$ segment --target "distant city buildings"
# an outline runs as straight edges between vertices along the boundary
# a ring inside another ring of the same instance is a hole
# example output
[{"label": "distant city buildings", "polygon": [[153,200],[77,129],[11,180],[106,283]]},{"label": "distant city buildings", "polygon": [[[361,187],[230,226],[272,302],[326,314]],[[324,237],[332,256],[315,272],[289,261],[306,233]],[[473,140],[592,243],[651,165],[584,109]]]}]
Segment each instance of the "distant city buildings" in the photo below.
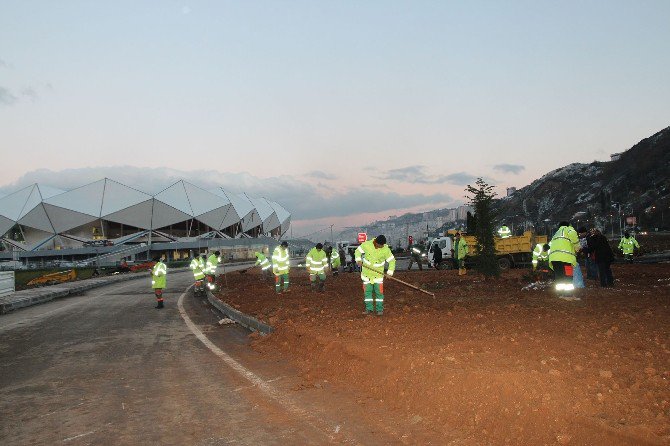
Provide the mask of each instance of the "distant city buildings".
[{"label": "distant city buildings", "polygon": [[410,235],[415,241],[424,240],[430,236],[434,236],[445,227],[449,228],[464,227],[468,212],[472,212],[472,208],[466,205],[462,205],[456,208],[435,210],[416,214],[406,214],[402,216],[390,216],[384,221],[377,221],[361,227],[348,227],[338,235],[338,240],[356,241],[358,232],[366,232],[370,238],[383,233],[393,248],[401,247],[406,249]]}]

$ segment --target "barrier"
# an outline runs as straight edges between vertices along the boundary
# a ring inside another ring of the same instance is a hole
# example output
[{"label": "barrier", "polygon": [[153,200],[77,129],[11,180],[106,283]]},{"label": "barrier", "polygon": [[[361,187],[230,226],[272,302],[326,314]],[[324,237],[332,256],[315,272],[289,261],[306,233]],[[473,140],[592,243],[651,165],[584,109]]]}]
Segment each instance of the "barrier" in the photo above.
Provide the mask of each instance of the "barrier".
[{"label": "barrier", "polygon": [[2,271],[0,274],[0,298],[11,294],[15,292],[15,276],[14,271]]}]

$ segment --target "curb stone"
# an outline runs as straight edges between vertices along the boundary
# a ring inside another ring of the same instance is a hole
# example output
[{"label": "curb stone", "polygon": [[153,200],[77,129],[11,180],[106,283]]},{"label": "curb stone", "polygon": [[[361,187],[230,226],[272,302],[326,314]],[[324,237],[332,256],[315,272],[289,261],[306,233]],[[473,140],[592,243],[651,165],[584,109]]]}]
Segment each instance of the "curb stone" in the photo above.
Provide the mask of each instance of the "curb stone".
[{"label": "curb stone", "polygon": [[212,305],[229,318],[248,329],[252,331],[256,331],[263,335],[271,334],[274,330],[273,327],[258,320],[237,310],[231,306],[221,301],[215,297],[209,292],[207,292],[207,299],[211,305]]}]

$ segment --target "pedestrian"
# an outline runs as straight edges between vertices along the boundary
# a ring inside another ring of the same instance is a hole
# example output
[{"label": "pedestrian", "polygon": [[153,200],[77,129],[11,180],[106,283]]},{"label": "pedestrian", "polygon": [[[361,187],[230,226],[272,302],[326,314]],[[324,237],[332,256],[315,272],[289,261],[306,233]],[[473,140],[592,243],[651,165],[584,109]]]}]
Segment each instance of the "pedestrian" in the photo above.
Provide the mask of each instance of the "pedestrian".
[{"label": "pedestrian", "polygon": [[549,263],[551,268],[555,274],[555,288],[561,298],[568,300],[581,300],[578,298],[573,297],[574,291],[573,277],[574,266],[576,263],[576,253],[579,249],[579,242],[577,232],[567,221],[559,222],[559,227],[550,242]]},{"label": "pedestrian", "polygon": [[[279,294],[289,292],[289,288],[290,254],[288,248],[288,244],[286,241],[282,241],[280,245],[275,248],[273,252],[272,259],[273,272],[275,276],[275,288],[276,294]],[[281,289],[283,284],[283,290]]]},{"label": "pedestrian", "polygon": [[151,270],[152,282],[152,288],[155,294],[157,304],[155,308],[160,309],[164,308],[163,291],[166,287],[166,281],[167,269],[166,265],[162,261],[160,257],[156,257],[153,259],[155,263]]},{"label": "pedestrian", "polygon": [[328,265],[328,261],[326,253],[323,249],[323,244],[317,243],[308,253],[306,257],[306,266],[310,276],[310,284],[312,291],[316,291],[323,292],[324,290],[326,277],[325,274],[325,270]]},{"label": "pedestrian", "polygon": [[580,257],[584,254],[584,249],[587,249],[587,244],[586,237],[587,231],[585,227],[580,227],[577,231],[578,235],[579,245],[578,255],[577,253],[575,263],[573,270],[573,284],[576,289],[581,289],[585,288],[585,285],[580,263],[579,262]]},{"label": "pedestrian", "polygon": [[614,259],[614,254],[608,240],[605,235],[601,233],[598,229],[594,229],[593,236],[589,238],[588,242],[589,250],[593,252],[598,269],[598,275],[600,279],[600,287],[609,287],[613,286],[614,279],[611,269],[611,264]]},{"label": "pedestrian", "polygon": [[465,264],[465,260],[469,252],[469,247],[466,240],[462,236],[460,232],[457,232],[454,239],[455,243],[454,251],[455,253],[458,265],[458,275],[466,275],[467,273]]},{"label": "pedestrian", "polygon": [[438,243],[437,242],[432,245],[433,259],[433,265],[436,270],[439,270],[443,261],[443,254],[441,248],[440,248]]},{"label": "pedestrian", "polygon": [[422,243],[417,243],[410,246],[410,260],[408,265],[407,270],[411,270],[413,263],[417,263],[420,271],[422,271],[422,261],[425,256],[425,245]]},{"label": "pedestrian", "polygon": [[598,280],[598,269],[597,264],[595,260],[595,255],[593,251],[589,248],[590,243],[590,239],[593,237],[595,228],[591,227],[588,231],[585,237],[586,243],[586,248],[584,249],[585,257],[586,273],[587,271],[586,278],[592,280]]},{"label": "pedestrian", "polygon": [[363,282],[364,300],[365,307],[364,314],[371,314],[374,310],[379,317],[383,314],[384,306],[384,290],[383,285],[385,264],[388,263],[388,270],[386,274],[393,277],[396,261],[391,250],[386,244],[386,239],[384,235],[378,235],[378,236],[361,244],[355,251],[355,257],[356,263],[361,269],[361,278]]},{"label": "pedestrian", "polygon": [[626,263],[633,263],[634,250],[640,248],[640,247],[637,241],[630,233],[626,231],[623,238],[620,241],[618,247],[622,252]]},{"label": "pedestrian", "polygon": [[216,288],[216,273],[218,265],[221,260],[220,251],[216,250],[207,258],[206,267],[206,271],[208,287],[213,292]]}]

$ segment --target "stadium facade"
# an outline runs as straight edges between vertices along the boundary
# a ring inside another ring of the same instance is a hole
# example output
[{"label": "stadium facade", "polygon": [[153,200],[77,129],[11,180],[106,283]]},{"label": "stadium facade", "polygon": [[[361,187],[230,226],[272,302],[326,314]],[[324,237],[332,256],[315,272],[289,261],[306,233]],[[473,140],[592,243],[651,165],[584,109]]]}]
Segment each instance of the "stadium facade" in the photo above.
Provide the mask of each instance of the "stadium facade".
[{"label": "stadium facade", "polygon": [[264,198],[251,197],[244,193],[236,194],[220,188],[206,190],[184,180],[178,181],[156,194],[152,195],[106,178],[68,191],[64,191],[34,184],[0,198],[0,235],[5,253],[14,252],[46,255],[53,250],[57,253],[97,250],[118,251],[120,246],[167,244],[187,248],[193,246],[231,245],[232,241],[244,239],[278,239],[289,229],[291,217],[289,212],[279,204]]}]

